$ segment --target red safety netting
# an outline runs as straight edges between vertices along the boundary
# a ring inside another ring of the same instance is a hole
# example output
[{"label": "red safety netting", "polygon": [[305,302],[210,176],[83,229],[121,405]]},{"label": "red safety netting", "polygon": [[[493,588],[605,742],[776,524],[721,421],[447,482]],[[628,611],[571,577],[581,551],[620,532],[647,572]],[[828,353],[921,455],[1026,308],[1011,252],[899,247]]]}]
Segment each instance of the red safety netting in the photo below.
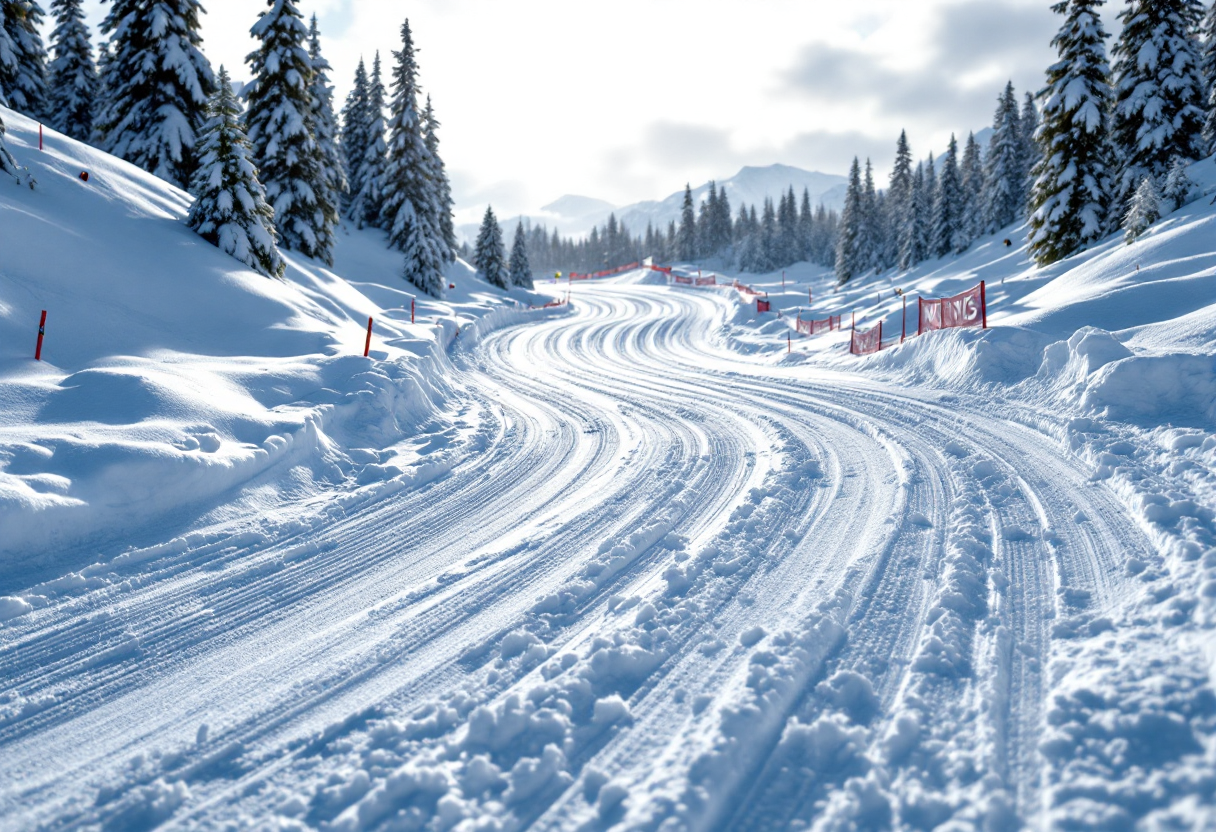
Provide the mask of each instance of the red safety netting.
[{"label": "red safety netting", "polygon": [[880,321],[876,326],[865,332],[861,332],[854,329],[851,337],[850,352],[855,355],[864,355],[879,352],[882,347],[882,322]]},{"label": "red safety netting", "polygon": [[978,326],[987,327],[986,318],[986,284],[982,280],[978,286],[952,297],[930,300],[918,297],[918,334],[946,328]]},{"label": "red safety netting", "polygon": [[653,271],[660,272],[670,276],[672,272],[672,267],[663,267],[651,264],[650,269]]},{"label": "red safety netting", "polygon": [[636,269],[642,265],[638,262],[634,262],[629,264],[611,269],[590,273],[584,273],[570,272],[568,277],[572,280],[583,280],[611,276]]},{"label": "red safety netting", "polygon": [[716,276],[712,275],[705,277],[699,277],[695,279],[695,286],[707,286],[716,285]]},{"label": "red safety netting", "polygon": [[817,335],[839,329],[841,325],[841,316],[830,316],[826,319],[820,320],[813,320],[804,321],[799,318],[796,323],[797,332],[808,335]]},{"label": "red safety netting", "polygon": [[735,280],[732,285],[733,288],[745,294],[754,295],[762,294],[763,293],[749,286],[742,284]]},{"label": "red safety netting", "polygon": [[672,275],[671,280],[678,284],[693,285],[695,279],[689,276],[677,275]]},{"label": "red safety netting", "polygon": [[769,300],[758,298],[756,302],[757,308],[757,313],[771,312],[771,304]]}]

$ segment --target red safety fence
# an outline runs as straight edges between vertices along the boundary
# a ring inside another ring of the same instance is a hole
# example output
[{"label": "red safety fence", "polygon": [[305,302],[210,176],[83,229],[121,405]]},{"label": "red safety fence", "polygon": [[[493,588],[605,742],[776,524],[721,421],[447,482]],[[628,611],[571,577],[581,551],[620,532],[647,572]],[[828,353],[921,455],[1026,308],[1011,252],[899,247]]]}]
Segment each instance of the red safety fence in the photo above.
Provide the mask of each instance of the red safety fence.
[{"label": "red safety fence", "polygon": [[757,313],[771,312],[771,303],[768,299],[757,298],[756,303],[757,309]]},{"label": "red safety fence", "polygon": [[650,270],[663,273],[669,276],[672,274],[672,267],[663,267],[651,264]]},{"label": "red safety fence", "polygon": [[749,286],[742,284],[735,280],[732,285],[733,288],[745,294],[753,295],[753,296],[762,294],[764,293]]},{"label": "red safety fence", "polygon": [[850,345],[850,353],[856,355],[864,355],[879,352],[882,347],[882,322],[880,321],[876,326],[865,332],[860,332],[855,329],[853,330]]},{"label": "red safety fence", "polygon": [[671,278],[676,284],[693,285],[696,279],[690,276],[676,275],[672,275]]},{"label": "red safety fence", "polygon": [[709,286],[716,285],[716,275],[711,275],[707,277],[699,277],[695,279],[695,286]]},{"label": "red safety fence", "polygon": [[539,306],[529,306],[529,309],[544,309],[562,306],[566,304],[568,300],[562,299],[560,300],[555,300]]},{"label": "red safety fence", "polygon": [[948,328],[979,326],[987,329],[986,314],[986,284],[982,280],[978,286],[952,297],[930,300],[918,297],[918,335],[931,331]]},{"label": "red safety fence", "polygon": [[799,333],[807,335],[817,335],[839,329],[841,328],[841,316],[830,316],[826,319],[820,320],[810,320],[804,321],[799,318],[796,322],[796,328]]},{"label": "red safety fence", "polygon": [[642,265],[638,262],[634,262],[626,265],[592,273],[584,273],[570,272],[568,276],[572,280],[583,280],[611,276],[636,269]]}]

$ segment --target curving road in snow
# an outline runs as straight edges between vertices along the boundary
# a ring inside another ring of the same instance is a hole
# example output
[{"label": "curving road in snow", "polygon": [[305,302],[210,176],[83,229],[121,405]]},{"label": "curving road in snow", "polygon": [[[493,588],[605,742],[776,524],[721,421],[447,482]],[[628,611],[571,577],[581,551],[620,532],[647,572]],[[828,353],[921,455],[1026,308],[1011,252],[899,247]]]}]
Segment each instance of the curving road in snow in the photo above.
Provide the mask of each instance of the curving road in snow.
[{"label": "curving road in snow", "polygon": [[[1007,829],[1056,823],[1082,829],[1144,816],[1183,798],[1177,789],[1131,807],[1083,779],[1102,768],[1060,698],[1071,668],[1101,666],[1092,653],[1115,641],[1138,580],[1122,566],[1133,555],[1151,568],[1160,558],[1116,498],[1062,450],[1056,417],[1017,403],[894,388],[863,379],[732,355],[722,333],[728,302],[721,293],[611,283],[577,288],[573,314],[499,331],[452,360],[467,396],[411,444],[419,463],[402,481],[231,521],[110,564],[105,580],[62,579],[47,605],[0,628],[0,812],[6,829],[223,825],[348,829],[651,829],[930,828],[954,819],[963,828]],[[1157,654],[1188,668],[1203,658],[1160,632]],[[1155,756],[1163,783],[1185,759]]]}]

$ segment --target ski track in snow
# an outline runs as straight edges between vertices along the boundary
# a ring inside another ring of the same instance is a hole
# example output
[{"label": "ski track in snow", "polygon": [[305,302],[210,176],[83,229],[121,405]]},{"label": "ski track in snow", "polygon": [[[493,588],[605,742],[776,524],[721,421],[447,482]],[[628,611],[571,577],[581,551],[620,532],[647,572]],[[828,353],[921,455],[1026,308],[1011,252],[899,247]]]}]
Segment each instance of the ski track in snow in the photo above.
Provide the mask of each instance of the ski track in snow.
[{"label": "ski track in snow", "polygon": [[[1119,500],[1013,404],[899,389],[853,377],[763,365],[729,355],[718,332],[725,313],[721,295],[648,287],[578,286],[575,316],[501,330],[455,358],[468,397],[454,402],[441,450],[398,488],[379,486],[200,531],[139,557],[113,559],[105,581],[41,586],[50,603],[0,628],[0,813],[12,829],[294,823],[335,828],[450,828],[464,818],[488,828],[647,829],[931,828],[947,821],[992,830],[1044,823],[1069,787],[1067,767],[1047,765],[1040,752],[1058,673],[1052,664],[1070,627],[1113,628],[1139,585],[1123,562],[1161,560]],[[1201,661],[1171,641],[1180,663]]]}]

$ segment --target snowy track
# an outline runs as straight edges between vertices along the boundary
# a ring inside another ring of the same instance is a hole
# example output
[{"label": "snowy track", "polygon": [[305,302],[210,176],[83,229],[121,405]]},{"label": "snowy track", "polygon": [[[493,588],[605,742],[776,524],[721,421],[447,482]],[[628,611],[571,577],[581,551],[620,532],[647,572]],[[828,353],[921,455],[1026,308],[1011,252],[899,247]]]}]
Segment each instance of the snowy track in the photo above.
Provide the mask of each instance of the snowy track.
[{"label": "snowy track", "polygon": [[720,294],[637,286],[578,287],[576,315],[498,332],[456,359],[468,392],[447,423],[415,442],[422,461],[411,482],[212,528],[105,571],[104,578],[42,588],[51,603],[0,628],[0,812],[6,828],[145,827],[157,823],[269,823],[273,817],[332,828],[449,828],[461,818],[486,818],[507,828],[656,828],[672,818],[691,828],[776,830],[838,818],[865,828],[929,828],[952,817],[1000,829],[1044,822],[1058,785],[1040,755],[1060,626],[1082,612],[1092,622],[1128,604],[1134,585],[1120,565],[1132,554],[1150,564],[1158,558],[1115,497],[1030,423],[1051,419],[1011,404],[892,389],[856,378],[764,365],[733,357],[716,339],[725,304]]}]

